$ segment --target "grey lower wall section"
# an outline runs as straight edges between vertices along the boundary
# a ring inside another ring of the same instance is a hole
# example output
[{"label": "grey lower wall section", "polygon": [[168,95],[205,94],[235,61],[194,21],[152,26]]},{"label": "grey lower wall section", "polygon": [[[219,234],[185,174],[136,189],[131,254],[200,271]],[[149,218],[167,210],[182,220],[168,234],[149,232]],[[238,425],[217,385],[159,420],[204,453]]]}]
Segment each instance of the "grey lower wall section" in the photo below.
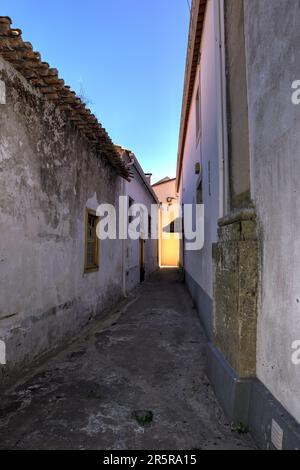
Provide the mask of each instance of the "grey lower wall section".
[{"label": "grey lower wall section", "polygon": [[273,420],[279,425],[283,432],[282,450],[300,450],[300,425],[283,407],[259,380],[255,379],[243,379],[239,378],[221,353],[212,343],[208,343],[207,350],[207,361],[206,372],[215,392],[216,396],[226,415],[230,422],[238,424],[241,423],[247,426],[255,442],[259,448],[275,450],[271,437]]},{"label": "grey lower wall section", "polygon": [[225,359],[223,355],[212,343],[208,343],[207,350],[207,362],[206,373],[212,385],[219,402],[229,420],[234,423],[241,423],[247,426],[248,424],[248,416],[252,379],[240,379]]},{"label": "grey lower wall section", "polygon": [[251,387],[251,392],[249,408],[249,428],[252,435],[258,446],[262,449],[275,449],[271,441],[272,423],[274,419],[283,431],[283,439],[282,446],[283,450],[300,450],[300,425],[285,409],[275,398],[260,381],[254,380]]},{"label": "grey lower wall section", "polygon": [[210,340],[212,339],[213,329],[212,321],[213,309],[213,301],[201,287],[190,275],[186,270],[185,272],[185,281],[192,298],[197,308],[200,318],[200,320],[207,336]]}]

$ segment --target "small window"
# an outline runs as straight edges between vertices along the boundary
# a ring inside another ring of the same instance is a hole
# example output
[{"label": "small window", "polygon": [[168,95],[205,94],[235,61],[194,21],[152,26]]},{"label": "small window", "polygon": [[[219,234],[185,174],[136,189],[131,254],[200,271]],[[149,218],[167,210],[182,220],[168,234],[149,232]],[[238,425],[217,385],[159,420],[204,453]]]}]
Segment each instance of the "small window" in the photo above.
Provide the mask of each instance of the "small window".
[{"label": "small window", "polygon": [[198,144],[200,138],[201,132],[201,93],[200,86],[199,84],[197,91],[196,97],[196,101],[195,105],[196,107],[195,111],[196,115],[196,140]]},{"label": "small window", "polygon": [[98,259],[99,255],[99,242],[96,231],[99,218],[96,216],[96,212],[88,209],[86,210],[85,231],[85,272],[97,271],[99,268],[99,263]]}]

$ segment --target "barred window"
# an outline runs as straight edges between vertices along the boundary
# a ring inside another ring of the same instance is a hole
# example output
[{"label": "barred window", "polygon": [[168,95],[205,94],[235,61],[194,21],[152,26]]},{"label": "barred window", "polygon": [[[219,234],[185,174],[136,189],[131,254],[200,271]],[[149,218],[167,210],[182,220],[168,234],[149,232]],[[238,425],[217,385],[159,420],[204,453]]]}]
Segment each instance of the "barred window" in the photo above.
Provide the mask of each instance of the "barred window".
[{"label": "barred window", "polygon": [[85,227],[85,272],[97,271],[99,268],[99,264],[98,260],[99,254],[99,243],[96,231],[98,221],[98,217],[96,216],[96,212],[88,209],[86,210]]}]

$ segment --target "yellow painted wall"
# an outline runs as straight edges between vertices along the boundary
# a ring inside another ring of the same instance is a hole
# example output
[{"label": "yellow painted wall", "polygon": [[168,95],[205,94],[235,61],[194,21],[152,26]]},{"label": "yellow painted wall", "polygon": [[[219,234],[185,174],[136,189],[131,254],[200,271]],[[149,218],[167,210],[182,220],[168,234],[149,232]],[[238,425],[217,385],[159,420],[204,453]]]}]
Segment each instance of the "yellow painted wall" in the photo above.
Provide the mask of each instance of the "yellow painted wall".
[{"label": "yellow painted wall", "polygon": [[[169,209],[167,213],[160,211],[160,222],[159,261],[160,266],[179,266],[180,254],[180,241],[177,234],[163,232],[163,228],[167,226],[178,217],[179,214],[177,204],[178,201],[176,193],[176,185],[175,178],[153,186],[153,188],[160,202],[160,203],[169,205]],[[167,198],[172,198],[171,203]]]},{"label": "yellow painted wall", "polygon": [[170,239],[162,239],[161,237],[161,266],[178,266],[179,264],[179,242],[177,234],[169,234]]}]

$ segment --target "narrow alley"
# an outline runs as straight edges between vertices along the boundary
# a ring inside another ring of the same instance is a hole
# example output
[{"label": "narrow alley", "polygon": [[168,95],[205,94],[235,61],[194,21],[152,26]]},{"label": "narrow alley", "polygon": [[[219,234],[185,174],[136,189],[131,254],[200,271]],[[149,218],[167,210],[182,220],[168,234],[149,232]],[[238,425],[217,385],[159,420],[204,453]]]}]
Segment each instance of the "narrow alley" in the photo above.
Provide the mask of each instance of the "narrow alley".
[{"label": "narrow alley", "polygon": [[232,430],[215,399],[213,392],[204,373],[205,361],[205,338],[189,294],[177,271],[164,269],[155,273],[114,310],[105,316],[101,321],[97,320],[70,345],[52,357],[4,393],[0,411],[0,449],[131,449],[135,450],[144,449],[154,450],[169,449],[199,450],[204,449],[250,449],[254,447],[248,435],[240,435]]}]

